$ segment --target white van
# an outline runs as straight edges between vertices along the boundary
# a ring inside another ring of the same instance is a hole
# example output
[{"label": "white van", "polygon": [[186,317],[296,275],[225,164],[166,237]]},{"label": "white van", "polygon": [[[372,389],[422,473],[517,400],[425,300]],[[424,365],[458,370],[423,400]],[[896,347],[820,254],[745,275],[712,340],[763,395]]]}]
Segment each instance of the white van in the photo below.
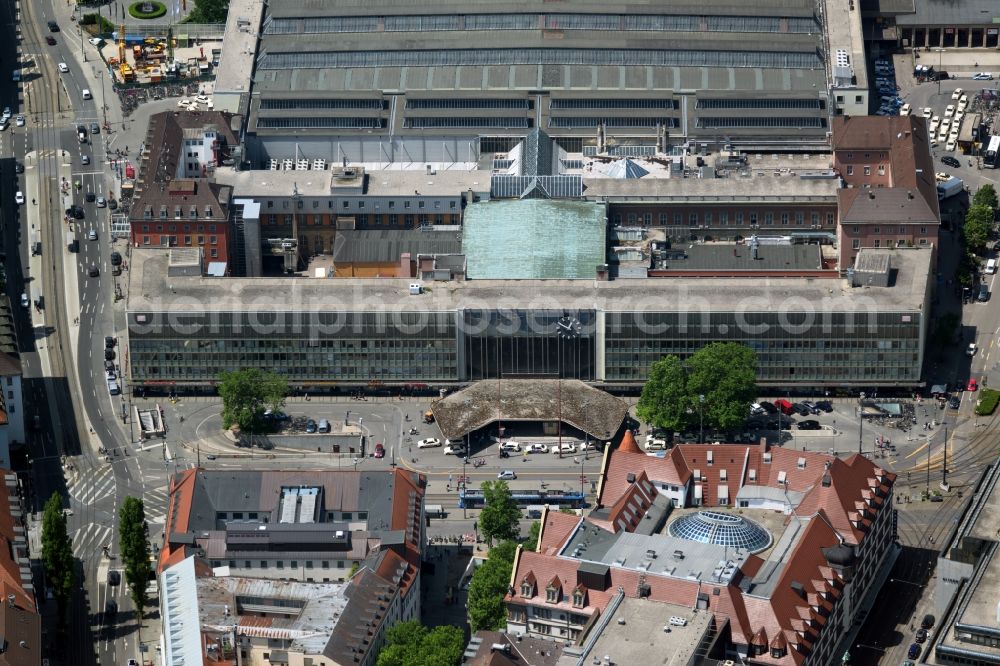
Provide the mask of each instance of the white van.
[{"label": "white van", "polygon": [[989,259],[987,262],[985,272],[988,274],[994,274],[997,272],[997,268],[998,260],[996,259]]},{"label": "white van", "polygon": [[519,442],[513,441],[509,441],[501,443],[500,448],[501,451],[516,452],[521,452],[521,446]]},{"label": "white van", "polygon": [[92,99],[92,95],[89,89],[83,89],[82,92],[82,97],[84,100],[88,100]]}]

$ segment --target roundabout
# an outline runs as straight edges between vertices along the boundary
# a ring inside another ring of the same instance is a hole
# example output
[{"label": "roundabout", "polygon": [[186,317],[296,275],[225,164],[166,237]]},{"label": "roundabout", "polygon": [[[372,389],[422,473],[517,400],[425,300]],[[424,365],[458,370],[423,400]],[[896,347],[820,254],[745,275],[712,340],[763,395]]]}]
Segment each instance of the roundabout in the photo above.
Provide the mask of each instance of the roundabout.
[{"label": "roundabout", "polygon": [[140,0],[129,5],[128,12],[133,18],[140,19],[154,19],[159,18],[165,15],[167,10],[163,3],[156,0]]}]

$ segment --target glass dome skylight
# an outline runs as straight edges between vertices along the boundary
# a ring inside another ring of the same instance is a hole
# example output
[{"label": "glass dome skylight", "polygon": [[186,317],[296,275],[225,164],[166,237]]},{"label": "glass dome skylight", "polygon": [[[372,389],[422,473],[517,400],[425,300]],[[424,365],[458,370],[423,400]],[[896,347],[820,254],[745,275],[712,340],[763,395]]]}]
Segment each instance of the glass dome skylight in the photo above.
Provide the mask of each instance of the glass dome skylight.
[{"label": "glass dome skylight", "polygon": [[706,510],[684,515],[671,523],[667,528],[670,536],[697,542],[744,549],[750,552],[756,552],[769,548],[772,538],[768,531],[757,523],[738,515]]}]

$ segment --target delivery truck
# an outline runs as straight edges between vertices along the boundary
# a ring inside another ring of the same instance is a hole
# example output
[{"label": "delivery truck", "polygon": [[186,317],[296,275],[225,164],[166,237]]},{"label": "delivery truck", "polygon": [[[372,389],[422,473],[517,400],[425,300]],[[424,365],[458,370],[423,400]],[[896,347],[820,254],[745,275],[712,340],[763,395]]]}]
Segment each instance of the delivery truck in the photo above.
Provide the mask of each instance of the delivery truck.
[{"label": "delivery truck", "polygon": [[962,180],[956,177],[952,177],[947,180],[938,183],[937,186],[938,198],[941,200],[948,198],[962,192],[964,188],[964,184]]}]

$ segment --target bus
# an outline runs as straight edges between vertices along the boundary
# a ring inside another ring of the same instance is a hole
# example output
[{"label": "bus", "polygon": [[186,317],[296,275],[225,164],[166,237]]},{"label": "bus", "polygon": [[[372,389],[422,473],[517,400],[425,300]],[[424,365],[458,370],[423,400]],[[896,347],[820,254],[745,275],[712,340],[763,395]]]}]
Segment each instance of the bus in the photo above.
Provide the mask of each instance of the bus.
[{"label": "bus", "polygon": [[988,145],[984,155],[983,164],[985,168],[997,168],[998,164],[998,157],[1000,157],[1000,135],[994,135],[990,137]]},{"label": "bus", "polygon": [[[543,490],[511,489],[511,497],[519,508],[526,508],[533,505],[543,505],[547,504],[555,508],[582,508],[586,505],[584,493],[577,491]],[[470,489],[460,489],[459,494],[459,508],[478,509],[484,506],[484,496],[482,490]]]}]

